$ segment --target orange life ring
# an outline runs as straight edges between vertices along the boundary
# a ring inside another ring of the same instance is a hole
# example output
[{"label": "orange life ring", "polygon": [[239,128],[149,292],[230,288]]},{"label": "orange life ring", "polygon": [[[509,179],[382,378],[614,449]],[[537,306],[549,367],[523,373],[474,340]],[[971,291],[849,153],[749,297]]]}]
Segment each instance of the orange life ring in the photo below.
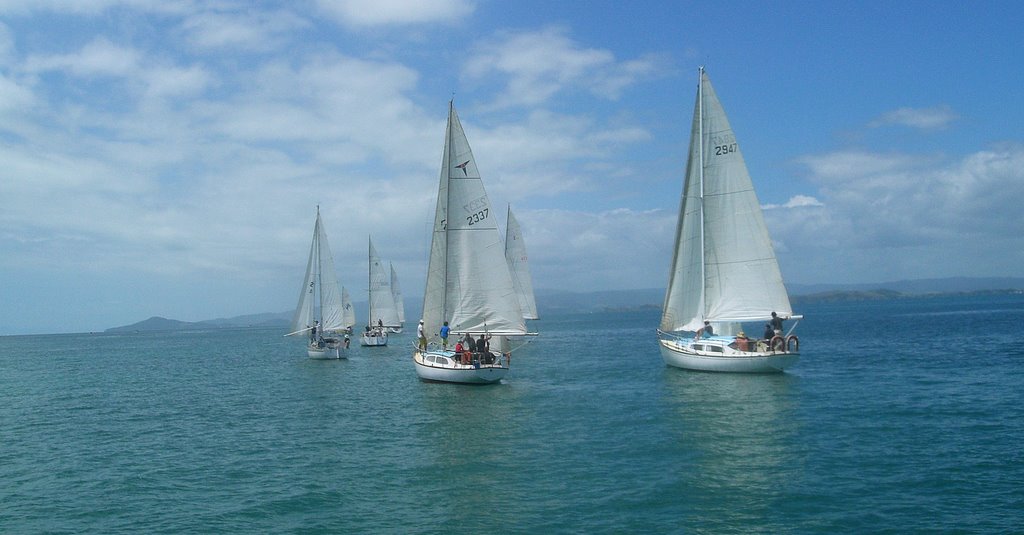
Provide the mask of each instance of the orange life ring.
[{"label": "orange life ring", "polygon": [[786,347],[788,352],[799,352],[799,338],[795,335],[789,335],[786,339]]},{"label": "orange life ring", "polygon": [[785,348],[785,341],[782,336],[778,335],[774,335],[769,342],[769,346],[772,351],[783,351]]}]

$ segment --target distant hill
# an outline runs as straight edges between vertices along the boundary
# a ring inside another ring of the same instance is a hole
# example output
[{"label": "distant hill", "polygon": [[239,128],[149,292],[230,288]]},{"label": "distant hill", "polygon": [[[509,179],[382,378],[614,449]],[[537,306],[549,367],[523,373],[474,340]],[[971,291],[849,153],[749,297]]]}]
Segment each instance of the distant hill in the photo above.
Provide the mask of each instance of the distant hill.
[{"label": "distant hill", "polygon": [[580,312],[584,313],[617,310],[628,310],[655,307],[660,308],[664,300],[665,290],[661,288],[652,289],[624,290],[610,290],[580,293],[557,290],[547,290],[539,289],[535,291],[539,315],[544,316],[550,314]]},{"label": "distant hill", "polygon": [[280,313],[267,313],[244,315],[231,318],[222,318],[197,322],[188,322],[158,317],[154,317],[129,325],[110,328],[103,331],[109,333],[147,331],[164,331],[256,327],[277,327],[286,328],[291,318],[291,312],[284,312]]},{"label": "distant hill", "polygon": [[190,322],[186,322],[154,316],[148,319],[130,325],[106,329],[105,332],[124,332],[147,331],[161,331],[184,330],[194,328],[199,323]]},{"label": "distant hill", "polygon": [[[787,284],[792,299],[795,303],[889,299],[926,295],[1004,292],[1024,290],[1024,278],[958,278],[910,280],[870,284],[817,284],[813,285]],[[633,290],[608,290],[592,292],[576,292],[548,289],[536,289],[536,299],[541,317],[558,314],[637,310],[661,308],[665,291],[662,287]],[[134,324],[107,329],[106,332],[162,331],[178,330],[257,327],[287,329],[292,311],[277,313],[262,313],[194,322],[186,322],[159,317],[153,317]],[[411,296],[406,299],[407,323],[414,325],[420,313],[421,297]],[[367,307],[364,303],[356,303],[357,318],[366,318],[359,313]]]}]

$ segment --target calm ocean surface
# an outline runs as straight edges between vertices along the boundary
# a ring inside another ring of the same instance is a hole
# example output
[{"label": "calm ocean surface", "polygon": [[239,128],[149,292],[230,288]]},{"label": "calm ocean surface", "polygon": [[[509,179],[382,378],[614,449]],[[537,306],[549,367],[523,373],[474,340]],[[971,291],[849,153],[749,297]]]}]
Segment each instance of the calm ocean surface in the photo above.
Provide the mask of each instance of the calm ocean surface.
[{"label": "calm ocean surface", "polygon": [[659,311],[556,316],[530,323],[542,336],[515,355],[505,384],[481,387],[421,383],[411,364],[412,333],[393,337],[389,348],[354,348],[348,361],[327,362],[307,360],[302,343],[271,329],[148,334],[0,337],[0,533],[363,532],[422,533],[732,533],[1023,532],[1024,521],[1024,295],[813,304],[797,307],[808,317],[799,326],[803,357],[794,369],[784,375],[737,375],[688,372],[664,366],[654,340]]}]

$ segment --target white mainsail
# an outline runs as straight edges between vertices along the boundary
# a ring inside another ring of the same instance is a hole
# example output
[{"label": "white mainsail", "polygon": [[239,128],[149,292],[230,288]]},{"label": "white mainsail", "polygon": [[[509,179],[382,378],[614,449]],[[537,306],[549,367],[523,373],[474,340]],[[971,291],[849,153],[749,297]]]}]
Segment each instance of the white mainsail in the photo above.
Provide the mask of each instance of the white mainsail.
[{"label": "white mainsail", "polygon": [[505,256],[522,311],[525,319],[532,320],[538,319],[532,280],[529,269],[526,247],[519,225],[509,206],[507,213],[507,217],[505,241]]},{"label": "white mainsail", "polygon": [[672,267],[660,327],[662,331],[697,331],[705,319],[719,325],[768,320],[773,310],[783,317],[792,316],[792,310],[758,200],[738,143],[723,109],[702,67],[692,126],[690,151],[680,209]]},{"label": "white mainsail", "polygon": [[303,331],[312,326],[314,321],[320,321],[322,331],[344,330],[343,317],[342,296],[335,273],[334,263],[326,233],[317,207],[317,213],[310,252],[303,284],[291,325],[293,331]]},{"label": "white mainsail", "polygon": [[423,309],[425,333],[437,333],[445,320],[455,332],[488,332],[494,334],[526,334],[526,326],[504,255],[496,220],[471,150],[453,104],[450,104],[433,230]]},{"label": "white mainsail", "polygon": [[398,319],[400,325],[404,325],[405,319],[405,310],[404,303],[397,275],[393,265],[389,263],[390,271],[391,292],[394,300]]},{"label": "white mainsail", "polygon": [[378,321],[382,322],[384,327],[392,327],[396,328],[401,326],[391,288],[390,279],[370,238],[369,243],[369,324],[374,327],[378,326]]}]

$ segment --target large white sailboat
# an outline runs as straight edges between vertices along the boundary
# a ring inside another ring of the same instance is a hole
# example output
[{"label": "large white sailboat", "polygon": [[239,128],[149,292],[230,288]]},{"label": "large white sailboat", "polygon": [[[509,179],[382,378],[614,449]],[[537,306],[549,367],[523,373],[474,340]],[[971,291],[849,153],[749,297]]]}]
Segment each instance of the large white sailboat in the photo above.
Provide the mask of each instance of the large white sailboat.
[{"label": "large white sailboat", "polygon": [[659,345],[664,361],[671,366],[695,370],[730,372],[780,372],[799,359],[799,341],[792,333],[795,322],[787,333],[770,329],[771,336],[761,339],[745,336],[743,323],[754,323],[756,333],[776,316],[781,320],[803,318],[793,313],[759,203],[738,143],[723,109],[702,67],[692,125],[689,157],[681,201],[672,265],[659,331]]},{"label": "large white sailboat", "polygon": [[387,346],[389,330],[401,327],[391,288],[390,279],[370,237],[368,259],[369,266],[368,275],[368,322],[361,339],[361,346]]},{"label": "large white sailboat", "polygon": [[518,222],[509,205],[507,213],[505,243],[505,256],[524,318],[528,320],[534,320],[539,319],[528,261],[525,242]]},{"label": "large white sailboat", "polygon": [[342,291],[337,281],[333,259],[318,207],[311,246],[304,280],[291,325],[292,332],[285,336],[308,334],[307,353],[310,358],[319,359],[332,359],[345,358],[345,342],[336,336],[346,331],[352,324],[346,325],[346,315]]},{"label": "large white sailboat", "polygon": [[508,374],[511,353],[507,337],[528,334],[520,305],[504,255],[496,219],[467,139],[454,107],[450,101],[423,308],[423,330],[429,334],[438,333],[444,323],[448,323],[453,341],[466,337],[490,339],[490,348],[482,352],[468,351],[458,354],[450,347],[418,347],[413,356],[416,371],[421,380],[474,384],[497,383]]}]

